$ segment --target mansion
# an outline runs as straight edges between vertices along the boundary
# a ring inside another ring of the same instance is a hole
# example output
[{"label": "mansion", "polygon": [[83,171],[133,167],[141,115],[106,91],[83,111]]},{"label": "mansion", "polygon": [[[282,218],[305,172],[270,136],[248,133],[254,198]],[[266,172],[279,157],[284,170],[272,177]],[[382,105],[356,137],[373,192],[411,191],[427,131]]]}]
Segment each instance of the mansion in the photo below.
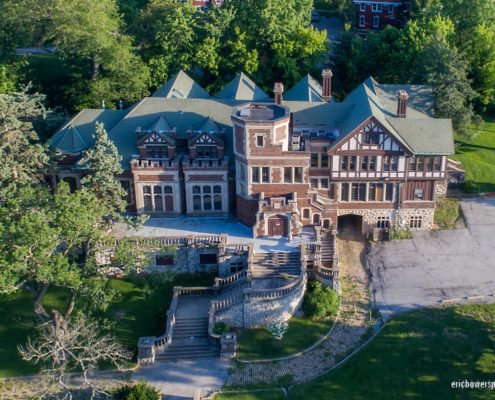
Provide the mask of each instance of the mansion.
[{"label": "mansion", "polygon": [[57,173],[57,180],[67,180],[76,188],[84,171],[81,154],[95,143],[95,122],[102,122],[122,157],[123,174],[117,177],[127,191],[128,211],[156,216],[223,216],[234,213],[240,222],[253,228],[253,236],[299,236],[305,226],[339,227],[350,219],[365,235],[377,228],[398,227],[416,229],[432,229],[436,198],[445,194],[447,156],[454,154],[452,121],[433,117],[433,95],[430,87],[379,84],[370,77],[338,104],[332,97],[332,74],[330,70],[322,70],[322,84],[308,75],[286,92],[282,83],[275,83],[273,99],[242,73],[212,97],[182,70],[152,95],[125,110],[90,109],[79,112],[59,129],[50,140],[50,147],[64,154]]}]

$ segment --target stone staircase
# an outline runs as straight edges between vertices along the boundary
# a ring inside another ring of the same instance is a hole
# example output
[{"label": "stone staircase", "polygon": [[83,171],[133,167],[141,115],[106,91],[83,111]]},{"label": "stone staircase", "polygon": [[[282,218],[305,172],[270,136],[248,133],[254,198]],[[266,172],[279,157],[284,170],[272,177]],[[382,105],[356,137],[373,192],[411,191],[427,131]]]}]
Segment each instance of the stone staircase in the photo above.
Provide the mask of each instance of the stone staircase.
[{"label": "stone staircase", "polygon": [[179,297],[171,343],[162,351],[156,353],[155,357],[155,361],[174,361],[182,359],[219,358],[219,348],[210,342],[208,332],[208,312],[210,301],[213,296],[184,296]]},{"label": "stone staircase", "polygon": [[278,278],[287,276],[291,277],[295,277],[299,276],[301,271],[300,256],[300,252],[271,252],[269,253],[255,253],[253,257],[253,261],[251,265],[252,274],[253,278]]},{"label": "stone staircase", "polygon": [[322,262],[322,265],[326,267],[332,267],[333,262],[334,248],[334,244],[333,235],[329,232],[322,232],[321,239]]}]

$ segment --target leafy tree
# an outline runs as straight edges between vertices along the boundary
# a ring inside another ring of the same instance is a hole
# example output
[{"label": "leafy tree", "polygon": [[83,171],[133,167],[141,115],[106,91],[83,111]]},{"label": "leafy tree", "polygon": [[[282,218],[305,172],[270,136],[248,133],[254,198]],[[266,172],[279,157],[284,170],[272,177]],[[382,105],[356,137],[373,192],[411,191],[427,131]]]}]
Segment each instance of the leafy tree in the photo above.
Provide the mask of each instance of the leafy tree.
[{"label": "leafy tree", "polygon": [[38,136],[32,125],[37,121],[46,117],[47,112],[43,105],[44,96],[39,94],[29,94],[29,87],[25,87],[22,91],[8,94],[0,94],[0,158],[2,162],[0,166],[0,202],[9,191],[13,184],[24,184],[41,180],[48,164],[48,156],[44,148],[38,141]]},{"label": "leafy tree", "polygon": [[334,314],[338,311],[339,303],[339,299],[337,293],[328,287],[323,287],[321,283],[316,281],[312,281],[309,286],[309,291],[305,298],[303,308],[304,313],[309,317],[322,317],[326,315]]},{"label": "leafy tree", "polygon": [[419,74],[420,78],[433,87],[434,102],[436,114],[439,117],[452,119],[454,127],[461,135],[469,135],[471,122],[475,119],[475,115],[472,109],[471,101],[476,97],[476,93],[472,89],[468,80],[464,61],[458,53],[455,47],[451,49],[445,39],[438,33],[424,50],[420,59]]},{"label": "leafy tree", "polygon": [[7,94],[15,91],[16,89],[16,77],[12,75],[5,65],[0,65],[0,94]]}]

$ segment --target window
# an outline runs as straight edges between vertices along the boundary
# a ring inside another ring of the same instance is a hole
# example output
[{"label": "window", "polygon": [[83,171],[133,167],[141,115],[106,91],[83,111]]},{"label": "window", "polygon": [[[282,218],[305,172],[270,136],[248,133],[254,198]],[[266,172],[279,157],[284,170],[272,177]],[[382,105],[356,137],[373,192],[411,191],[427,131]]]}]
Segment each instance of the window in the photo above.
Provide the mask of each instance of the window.
[{"label": "window", "polygon": [[393,14],[394,12],[394,5],[390,4],[388,7],[388,12],[389,14]]},{"label": "window", "polygon": [[368,198],[369,201],[383,201],[383,197],[384,185],[380,183],[370,183],[369,185]]},{"label": "window", "polygon": [[240,165],[240,170],[241,180],[244,181],[246,180],[246,169],[245,165],[241,164]]},{"label": "window", "polygon": [[367,171],[368,167],[368,156],[362,156],[361,159],[361,170],[363,171]]},{"label": "window", "polygon": [[313,217],[313,224],[315,225],[319,225],[320,223],[320,214],[314,214]]},{"label": "window", "polygon": [[417,170],[422,171],[424,170],[424,157],[420,156],[419,158],[418,156],[417,169]]},{"label": "window", "polygon": [[414,200],[423,200],[424,198],[424,190],[420,188],[421,189],[415,189],[414,194]]},{"label": "window", "polygon": [[411,171],[415,171],[416,169],[416,161],[417,161],[415,157],[411,157],[409,160],[409,170]]},{"label": "window", "polygon": [[365,3],[361,3],[360,6],[360,11],[362,12],[366,11],[366,5]]},{"label": "window", "polygon": [[379,135],[378,133],[368,132],[366,134],[365,132],[363,139],[364,143],[369,144],[378,144],[379,142]]},{"label": "window", "polygon": [[318,167],[318,154],[316,153],[312,153],[311,156],[311,167]]},{"label": "window", "polygon": [[151,146],[145,146],[146,150],[147,158],[167,158],[168,156],[168,150],[167,146],[157,146],[153,145]]},{"label": "window", "polygon": [[201,210],[201,196],[199,195],[194,195],[193,198],[193,209],[196,210],[194,211]]},{"label": "window", "polygon": [[163,200],[162,196],[158,195],[155,195],[154,197],[154,201],[155,211],[162,211],[163,209]]},{"label": "window", "polygon": [[441,158],[439,157],[434,157],[434,169],[435,171],[439,171],[441,170],[441,166],[440,162]]},{"label": "window", "polygon": [[426,160],[426,167],[427,171],[432,171],[433,169],[433,158],[431,157],[427,157]]},{"label": "window", "polygon": [[360,27],[364,27],[365,25],[365,15],[360,15],[359,20],[359,25]]},{"label": "window", "polygon": [[197,194],[201,193],[201,189],[200,186],[193,186],[193,194]]},{"label": "window", "polygon": [[264,139],[263,135],[258,135],[256,138],[256,145],[259,147],[264,147]]},{"label": "window", "polygon": [[259,167],[252,167],[251,176],[251,181],[254,183],[258,183],[260,182]]},{"label": "window", "polygon": [[222,210],[222,196],[218,194],[217,194],[215,195],[214,196],[214,209],[217,210]]},{"label": "window", "polygon": [[372,4],[372,11],[375,12],[382,12],[382,4]]},{"label": "window", "polygon": [[200,254],[199,257],[199,263],[202,264],[215,264],[218,262],[217,259],[217,254],[213,253],[208,253],[204,254]]},{"label": "window", "polygon": [[211,189],[210,186],[203,186],[203,193],[211,193]]},{"label": "window", "polygon": [[173,192],[173,188],[170,186],[164,186],[164,193],[167,194],[172,194]]},{"label": "window", "polygon": [[265,183],[269,183],[270,181],[270,171],[269,167],[262,167],[262,182]]},{"label": "window", "polygon": [[347,170],[348,162],[348,156],[342,156],[341,166],[341,170],[345,171]]},{"label": "window", "polygon": [[152,211],[152,207],[151,190],[151,186],[144,186],[143,188],[143,192],[144,210],[147,211]]},{"label": "window", "polygon": [[131,204],[133,203],[131,193],[131,181],[125,180],[121,180],[120,183],[125,191],[126,193],[125,197],[127,204]]},{"label": "window", "polygon": [[303,181],[302,171],[302,167],[295,167],[294,170],[294,182],[297,183],[302,183]]},{"label": "window", "polygon": [[320,158],[321,168],[327,168],[328,166],[328,154],[324,153],[322,153]]},{"label": "window", "polygon": [[292,168],[290,167],[284,167],[284,182],[287,183],[292,183]]},{"label": "window", "polygon": [[386,196],[385,201],[392,201],[393,199],[394,184],[386,184]]},{"label": "window", "polygon": [[422,216],[414,216],[410,218],[410,220],[409,225],[411,229],[416,229],[421,228],[422,224]]},{"label": "window", "polygon": [[342,183],[341,186],[341,201],[349,201],[349,183]]},{"label": "window", "polygon": [[162,188],[159,186],[154,186],[154,190],[153,188],[155,194],[161,194],[162,192]]},{"label": "window", "polygon": [[351,201],[365,201],[366,199],[366,184],[364,183],[353,183],[351,189]]},{"label": "window", "polygon": [[366,201],[366,183],[360,183],[359,186],[359,201]]},{"label": "window", "polygon": [[350,171],[354,171],[356,168],[356,156],[351,156],[350,158],[349,169]]},{"label": "window", "polygon": [[310,219],[310,210],[306,208],[307,209],[303,209],[303,219]]},{"label": "window", "polygon": [[358,185],[357,183],[353,183],[351,186],[351,201],[357,201],[358,199]]},{"label": "window", "polygon": [[310,187],[313,189],[318,189],[318,179],[314,178],[313,178],[311,179],[310,180]]},{"label": "window", "polygon": [[392,156],[391,159],[391,170],[393,171],[397,171],[398,165],[398,156]]},{"label": "window", "polygon": [[244,184],[240,184],[240,186],[241,194],[245,195],[246,193],[246,189]]},{"label": "window", "polygon": [[383,156],[383,171],[389,171],[390,169],[390,157],[388,156]]},{"label": "window", "polygon": [[379,26],[380,17],[378,16],[374,16],[373,19],[373,26],[374,28],[378,28]]},{"label": "window", "polygon": [[203,209],[206,211],[210,211],[212,208],[211,195],[204,195],[203,200]]},{"label": "window", "polygon": [[221,186],[217,185],[215,185],[213,189],[213,192],[216,193],[221,193]]},{"label": "window", "polygon": [[322,178],[324,179],[320,179],[320,187],[323,189],[328,189],[329,187],[329,180],[326,178]]},{"label": "window", "polygon": [[389,228],[390,224],[390,220],[389,217],[384,217],[378,217],[376,227],[384,229],[385,228]]},{"label": "window", "polygon": [[217,147],[215,146],[198,146],[196,147],[197,151],[197,158],[217,158]]}]

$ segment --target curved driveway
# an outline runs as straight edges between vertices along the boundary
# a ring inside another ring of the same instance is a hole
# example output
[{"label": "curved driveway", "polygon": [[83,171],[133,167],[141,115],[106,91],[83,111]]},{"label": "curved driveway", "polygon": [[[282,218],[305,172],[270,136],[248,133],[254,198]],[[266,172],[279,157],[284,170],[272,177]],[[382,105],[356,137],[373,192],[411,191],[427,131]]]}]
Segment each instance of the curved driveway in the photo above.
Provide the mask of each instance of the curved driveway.
[{"label": "curved driveway", "polygon": [[371,288],[376,305],[386,320],[402,312],[450,301],[454,302],[463,301],[495,302],[495,198],[475,198],[461,201],[461,205],[467,224],[467,229],[439,231],[415,232],[413,240],[397,240],[375,246],[369,256],[371,279]]}]

